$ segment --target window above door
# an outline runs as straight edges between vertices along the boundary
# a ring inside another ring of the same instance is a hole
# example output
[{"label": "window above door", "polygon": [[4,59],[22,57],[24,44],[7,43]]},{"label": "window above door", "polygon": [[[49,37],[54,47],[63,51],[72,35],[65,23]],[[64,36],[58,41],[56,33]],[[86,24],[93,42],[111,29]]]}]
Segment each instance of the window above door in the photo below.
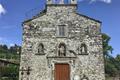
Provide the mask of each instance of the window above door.
[{"label": "window above door", "polygon": [[67,37],[68,32],[67,27],[66,25],[58,25],[57,28],[57,32],[56,30],[57,34],[57,37]]}]

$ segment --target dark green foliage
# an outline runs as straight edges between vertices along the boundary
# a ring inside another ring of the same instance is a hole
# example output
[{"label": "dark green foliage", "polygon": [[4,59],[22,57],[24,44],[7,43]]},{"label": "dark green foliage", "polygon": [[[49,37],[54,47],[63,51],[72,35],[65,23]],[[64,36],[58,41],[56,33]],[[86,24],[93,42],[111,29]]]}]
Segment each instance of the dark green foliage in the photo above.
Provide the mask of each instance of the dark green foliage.
[{"label": "dark green foliage", "polygon": [[[21,47],[15,44],[16,45],[12,46],[9,48],[5,45],[0,45],[0,58],[9,59],[19,59],[20,52],[21,51]],[[19,53],[17,53],[18,51]]]},{"label": "dark green foliage", "polygon": [[9,51],[7,46],[5,45],[0,45],[0,53],[8,53]]},{"label": "dark green foliage", "polygon": [[117,67],[116,69],[114,58],[108,58],[106,59],[105,70],[106,74],[108,74],[110,76],[114,77],[117,73]]},{"label": "dark green foliage", "polygon": [[[16,45],[12,46],[9,48],[5,45],[0,45],[0,59],[4,59],[8,61],[11,60],[15,61],[19,61],[20,55],[21,54],[17,52],[20,52],[21,47]],[[10,65],[1,66],[0,64],[0,80],[18,80],[19,70],[19,66],[18,65],[8,64]]]},{"label": "dark green foliage", "polygon": [[[19,66],[11,65],[13,66],[8,66],[0,67],[0,80],[14,80],[18,80],[19,70]],[[6,79],[4,79],[4,78],[5,78]]]},{"label": "dark green foliage", "polygon": [[15,44],[15,45],[10,47],[9,49],[7,46],[8,45],[0,45],[0,53],[8,53],[13,54],[17,54],[17,51],[20,51],[21,47]]},{"label": "dark green foliage", "polygon": [[5,50],[9,50],[8,49],[7,45],[3,45],[3,49]]},{"label": "dark green foliage", "polygon": [[103,53],[105,57],[109,57],[110,56],[109,53],[112,53],[113,49],[112,46],[109,45],[109,42],[111,38],[106,34],[102,33],[102,37],[103,47]]},{"label": "dark green foliage", "polygon": [[114,58],[115,57],[108,58],[105,65],[106,69],[105,70],[107,75],[109,76],[116,77],[120,77],[120,55],[116,55],[118,56]]},{"label": "dark green foliage", "polygon": [[118,71],[117,70],[117,74],[118,74],[120,78],[120,54],[116,56],[118,57],[115,58],[115,65]]},{"label": "dark green foliage", "polygon": [[6,66],[4,67],[0,67],[0,71],[2,72],[1,77],[17,77],[19,68],[16,66],[7,66],[9,67]]},{"label": "dark green foliage", "polygon": [[110,55],[110,52],[111,54],[113,50],[112,46],[109,45],[109,42],[111,38],[106,34],[103,33],[102,35],[103,43],[103,51],[105,63],[105,71],[106,75],[114,77],[120,74],[120,55],[119,55],[115,58]]}]

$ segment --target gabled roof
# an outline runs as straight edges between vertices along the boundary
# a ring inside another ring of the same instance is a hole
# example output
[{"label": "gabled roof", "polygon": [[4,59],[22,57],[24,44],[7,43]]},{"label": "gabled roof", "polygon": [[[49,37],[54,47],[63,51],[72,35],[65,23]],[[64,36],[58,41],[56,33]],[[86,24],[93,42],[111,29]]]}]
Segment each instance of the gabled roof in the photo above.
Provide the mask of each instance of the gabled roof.
[{"label": "gabled roof", "polygon": [[75,13],[77,14],[84,17],[97,22],[102,23],[101,21],[95,19],[83,14],[81,14],[77,12]]},{"label": "gabled roof", "polygon": [[[39,13],[37,15],[33,16],[33,18],[26,20],[21,24],[23,24],[27,22],[31,21],[37,18],[46,14],[47,10],[45,9],[43,10]],[[95,19],[83,14],[81,14],[76,11],[76,15],[77,14],[81,16],[89,19],[95,21],[99,23],[103,23],[100,21]]]},{"label": "gabled roof", "polygon": [[45,15],[47,11],[46,10],[45,8],[44,10],[43,10],[36,15],[34,16],[30,19],[28,19],[23,22],[22,21],[22,25],[27,22],[31,21],[41,16]]}]

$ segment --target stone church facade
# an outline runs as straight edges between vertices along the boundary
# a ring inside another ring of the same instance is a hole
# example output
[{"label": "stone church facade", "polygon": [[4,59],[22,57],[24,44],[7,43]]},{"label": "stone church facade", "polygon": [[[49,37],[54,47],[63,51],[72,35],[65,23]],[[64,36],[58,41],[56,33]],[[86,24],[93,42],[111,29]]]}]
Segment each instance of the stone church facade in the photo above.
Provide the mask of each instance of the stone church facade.
[{"label": "stone church facade", "polygon": [[36,16],[32,19],[28,20],[23,23],[23,40],[21,57],[20,68],[19,76],[19,80],[105,80],[104,66],[103,51],[102,45],[101,28],[101,22],[99,21],[84,15],[77,13],[76,8],[77,10],[77,0],[70,0],[70,4],[66,4],[65,5],[64,0],[60,0],[57,4],[52,0],[47,0],[46,9],[41,12]]}]

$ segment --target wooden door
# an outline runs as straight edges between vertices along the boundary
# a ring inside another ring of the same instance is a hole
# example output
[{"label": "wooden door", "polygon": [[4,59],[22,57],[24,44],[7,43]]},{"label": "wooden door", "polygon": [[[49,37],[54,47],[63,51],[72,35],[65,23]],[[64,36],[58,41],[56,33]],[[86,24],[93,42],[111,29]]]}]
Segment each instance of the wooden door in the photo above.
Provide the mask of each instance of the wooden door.
[{"label": "wooden door", "polygon": [[70,80],[70,69],[69,64],[55,64],[55,80]]}]

